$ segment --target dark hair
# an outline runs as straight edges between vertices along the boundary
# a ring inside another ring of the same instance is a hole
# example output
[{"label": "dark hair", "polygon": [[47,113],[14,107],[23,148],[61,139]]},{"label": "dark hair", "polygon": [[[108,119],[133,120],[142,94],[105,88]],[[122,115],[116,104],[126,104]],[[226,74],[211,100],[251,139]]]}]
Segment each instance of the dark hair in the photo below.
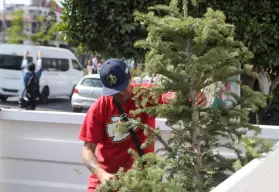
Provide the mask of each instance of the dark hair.
[{"label": "dark hair", "polygon": [[34,72],[35,70],[35,64],[33,63],[28,63],[28,69],[29,71]]}]

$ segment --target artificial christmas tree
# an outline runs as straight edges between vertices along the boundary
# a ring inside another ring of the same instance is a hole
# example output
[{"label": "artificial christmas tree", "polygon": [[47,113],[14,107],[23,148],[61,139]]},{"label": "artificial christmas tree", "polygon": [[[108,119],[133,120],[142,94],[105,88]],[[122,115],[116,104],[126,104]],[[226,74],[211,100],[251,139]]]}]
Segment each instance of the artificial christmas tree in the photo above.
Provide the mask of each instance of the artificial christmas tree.
[{"label": "artificial christmas tree", "polygon": [[[202,18],[193,18],[187,14],[188,0],[172,0],[169,6],[159,5],[150,8],[151,13],[145,14],[136,11],[135,18],[147,27],[148,33],[147,39],[136,43],[136,46],[146,49],[145,67],[147,72],[159,74],[163,76],[161,84],[154,87],[136,89],[134,98],[138,108],[133,114],[145,112],[151,115],[159,115],[166,118],[168,124],[171,128],[172,136],[166,143],[159,136],[159,129],[153,130],[139,122],[117,123],[115,131],[125,133],[131,125],[139,126],[145,130],[146,135],[151,134],[147,142],[142,146],[145,147],[155,139],[163,143],[164,156],[159,158],[150,154],[142,158],[149,163],[145,167],[141,166],[142,159],[138,158],[131,170],[126,173],[120,171],[118,176],[104,186],[99,187],[99,191],[152,191],[156,192],[173,191],[189,191],[206,192],[224,180],[231,174],[236,171],[234,165],[242,166],[258,154],[257,152],[264,152],[269,150],[269,146],[264,142],[259,145],[248,138],[244,137],[248,131],[257,135],[260,131],[258,127],[248,123],[248,113],[265,105],[265,98],[259,92],[253,92],[248,86],[242,86],[241,96],[229,91],[224,92],[230,97],[230,105],[220,100],[215,101],[216,107],[198,108],[194,101],[196,93],[201,90],[209,94],[215,94],[220,82],[225,82],[232,76],[243,74],[255,75],[247,68],[239,69],[240,63],[246,63],[254,56],[241,42],[234,40],[234,26],[225,22],[226,18],[221,11],[213,11],[210,7]],[[165,105],[159,105],[156,101],[160,94],[166,92],[175,92],[175,98]],[[235,152],[237,158],[226,158],[217,152],[222,148]],[[155,15],[154,10],[164,11],[166,15],[162,18]],[[242,141],[246,141],[245,149],[254,150],[247,152],[243,152]],[[134,151],[130,152],[136,157],[137,156]],[[249,158],[244,156],[249,153]],[[140,103],[138,97],[142,98]],[[195,1],[190,2],[195,5]]]}]

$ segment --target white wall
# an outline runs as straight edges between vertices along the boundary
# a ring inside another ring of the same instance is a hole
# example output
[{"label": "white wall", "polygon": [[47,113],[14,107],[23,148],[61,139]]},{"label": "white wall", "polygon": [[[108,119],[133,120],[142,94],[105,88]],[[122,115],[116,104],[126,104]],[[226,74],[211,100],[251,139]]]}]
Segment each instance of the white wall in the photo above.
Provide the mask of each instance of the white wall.
[{"label": "white wall", "polygon": [[[14,192],[18,191],[23,192],[78,192],[76,191],[84,192],[87,184],[89,173],[81,161],[81,155],[82,143],[77,139],[80,127],[85,115],[84,114],[53,112],[37,112],[2,109],[0,112],[0,150],[1,152],[0,165],[4,165],[1,170],[0,182],[5,188],[4,192]],[[167,136],[169,131],[167,130],[162,130],[162,134]]]},{"label": "white wall", "polygon": [[[0,191],[7,192],[64,192],[84,192],[86,187],[89,173],[81,161],[81,153],[82,143],[77,139],[80,127],[85,115],[85,114],[54,112],[32,111],[24,111],[8,109],[2,109],[0,112],[0,166],[0,183],[5,189]],[[273,140],[274,142],[279,140],[279,131],[278,127],[266,126],[262,126],[262,132],[261,137]],[[169,130],[163,119],[157,119],[157,126],[161,128],[161,133],[165,139],[170,135]],[[227,151],[220,151],[225,155],[232,155]],[[159,148],[158,142],[156,147]]]},{"label": "white wall", "polygon": [[219,185],[214,189],[210,192],[269,192],[279,192],[279,185],[277,184],[279,171],[279,141],[276,146],[275,145],[273,151],[267,155],[262,158],[255,159],[249,163],[244,167],[230,177],[225,181]]},{"label": "white wall", "polygon": [[[0,151],[2,152],[0,162],[4,166],[1,171],[2,173],[0,180],[4,187],[4,192],[13,192],[20,191],[25,192],[46,191],[61,192],[83,191],[86,187],[88,176],[88,172],[81,162],[81,151],[82,143],[77,140],[77,136],[79,131],[79,124],[84,117],[81,115],[74,118],[77,122],[72,124],[70,115],[65,116],[57,114],[54,115],[29,113],[21,116],[25,119],[27,114],[32,121],[22,121],[20,112],[10,113],[3,115],[4,111],[0,111],[0,115],[1,147]],[[54,121],[60,119],[61,121],[57,123],[47,122],[38,122],[50,118]],[[6,116],[9,119],[9,115],[12,115],[12,119],[18,119],[16,120],[7,120]],[[79,169],[80,173],[75,172],[75,169]]]}]

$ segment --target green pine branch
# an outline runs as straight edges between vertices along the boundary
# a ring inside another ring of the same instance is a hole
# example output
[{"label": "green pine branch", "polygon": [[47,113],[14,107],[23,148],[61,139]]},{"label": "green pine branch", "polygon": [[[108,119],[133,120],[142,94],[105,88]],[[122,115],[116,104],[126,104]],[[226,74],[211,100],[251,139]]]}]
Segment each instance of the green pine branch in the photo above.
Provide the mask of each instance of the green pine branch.
[{"label": "green pine branch", "polygon": [[[230,105],[223,101],[216,99],[216,106],[201,108],[195,104],[195,96],[198,91],[207,91],[217,99],[220,82],[228,81],[232,76],[244,74],[256,75],[247,68],[239,69],[241,63],[249,63],[253,55],[242,43],[234,39],[235,27],[227,23],[224,14],[220,11],[215,11],[209,8],[201,18],[189,17],[187,0],[180,1],[172,0],[169,6],[157,5],[150,8],[150,13],[135,12],[135,20],[140,22],[147,27],[148,37],[144,40],[138,41],[134,46],[146,49],[145,66],[148,72],[163,75],[163,79],[160,85],[147,88],[138,88],[134,90],[134,99],[138,109],[133,112],[134,116],[145,112],[154,117],[158,115],[167,119],[167,124],[171,130],[171,136],[166,142],[162,139],[159,129],[152,129],[138,120],[133,122],[117,123],[115,131],[124,133],[133,126],[141,127],[148,138],[142,147],[147,147],[156,140],[162,143],[163,148],[158,151],[163,152],[163,157],[148,154],[141,159],[134,150],[129,151],[135,159],[135,163],[132,169],[126,173],[120,171],[117,178],[97,190],[103,191],[167,191],[188,191],[203,192],[208,191],[223,181],[240,168],[255,158],[261,157],[261,153],[269,151],[271,146],[268,142],[256,138],[260,132],[260,128],[256,125],[249,124],[248,114],[266,105],[265,97],[258,92],[254,92],[248,86],[241,86],[241,96],[227,90],[223,95],[229,97]],[[176,97],[167,104],[161,105],[158,101],[161,94],[169,91],[176,92]],[[235,158],[225,158],[219,152],[221,148],[235,154]],[[162,16],[155,15],[154,10],[166,11],[166,15]],[[142,167],[143,158],[150,163],[146,167]],[[252,138],[244,135],[248,134],[253,134]],[[234,83],[242,83],[234,79]],[[192,5],[198,2],[191,1]]]}]

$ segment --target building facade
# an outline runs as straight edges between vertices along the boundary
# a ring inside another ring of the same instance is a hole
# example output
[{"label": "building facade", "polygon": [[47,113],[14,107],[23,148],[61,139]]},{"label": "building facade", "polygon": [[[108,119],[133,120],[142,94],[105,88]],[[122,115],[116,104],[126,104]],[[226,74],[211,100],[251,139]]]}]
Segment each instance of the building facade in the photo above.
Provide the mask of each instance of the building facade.
[{"label": "building facade", "polygon": [[[5,8],[4,13],[0,13],[0,42],[4,42],[3,41],[5,35],[5,39],[7,39],[7,35],[4,31],[6,25],[6,28],[10,27],[12,23],[11,22],[13,17],[12,14],[15,11],[20,9],[24,11],[24,20],[26,24],[25,26],[24,24],[24,31],[27,36],[29,36],[35,33],[39,30],[40,25],[40,21],[37,18],[40,16],[48,17],[51,8],[54,8],[56,16],[57,22],[61,21],[60,17],[62,13],[62,8],[56,3],[51,3],[45,0],[33,0],[31,4],[30,5],[16,4],[7,5]],[[29,44],[30,42],[27,40],[25,43]]]}]

